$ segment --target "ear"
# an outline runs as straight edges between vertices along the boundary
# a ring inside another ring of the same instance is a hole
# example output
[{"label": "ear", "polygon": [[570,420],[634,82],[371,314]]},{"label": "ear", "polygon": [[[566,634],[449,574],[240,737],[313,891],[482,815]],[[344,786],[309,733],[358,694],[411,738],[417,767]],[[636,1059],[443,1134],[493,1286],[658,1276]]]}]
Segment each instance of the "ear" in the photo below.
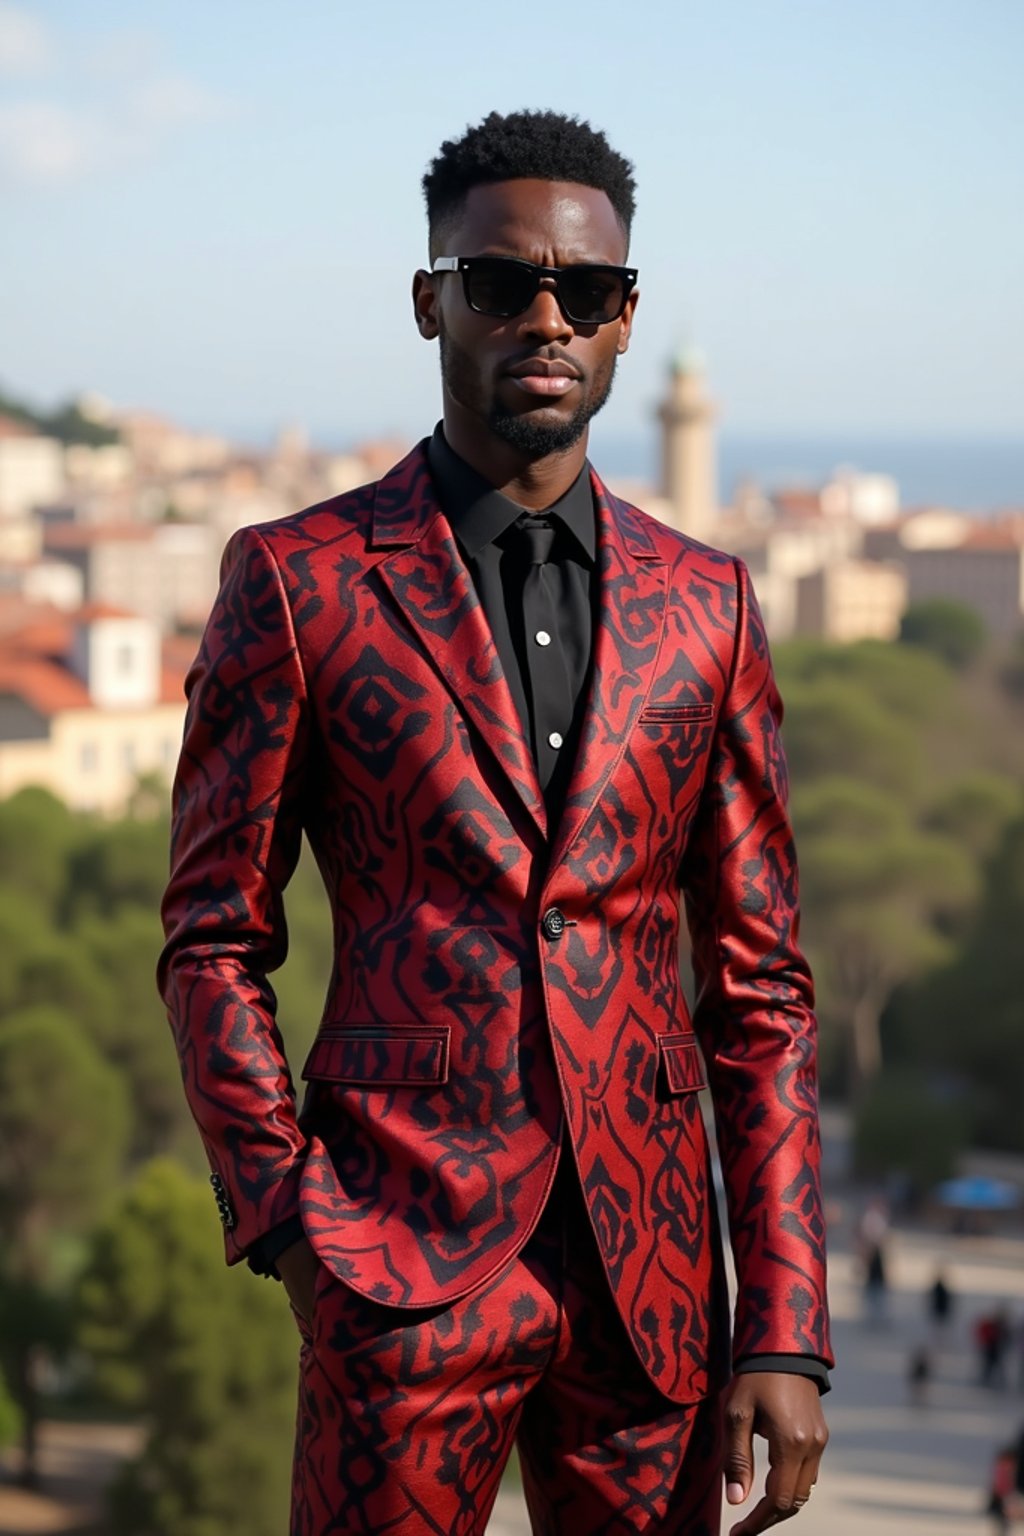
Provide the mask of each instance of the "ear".
[{"label": "ear", "polygon": [[634,288],[629,294],[625,308],[619,322],[619,333],[616,350],[619,355],[624,354],[628,349],[630,341],[634,315],[639,296],[638,290]]},{"label": "ear", "polygon": [[439,332],[437,316],[437,296],[432,275],[422,268],[413,275],[412,295],[415,321],[421,337],[426,340],[435,340]]}]

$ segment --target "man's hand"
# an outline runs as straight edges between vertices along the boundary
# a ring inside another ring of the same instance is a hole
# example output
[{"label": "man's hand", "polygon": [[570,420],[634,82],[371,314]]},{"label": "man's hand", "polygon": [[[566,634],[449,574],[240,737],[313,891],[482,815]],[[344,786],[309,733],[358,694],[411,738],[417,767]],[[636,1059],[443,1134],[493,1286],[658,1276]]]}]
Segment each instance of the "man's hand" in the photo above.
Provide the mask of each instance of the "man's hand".
[{"label": "man's hand", "polygon": [[761,1434],[768,1442],[769,1465],[764,1496],[747,1516],[732,1528],[729,1536],[754,1536],[798,1513],[810,1496],[828,1438],[816,1381],[798,1374],[761,1371],[734,1375],[724,1402],[726,1440],[724,1463],[728,1503],[741,1504],[750,1494],[754,1473],[753,1435]]},{"label": "man's hand", "polygon": [[321,1262],[307,1239],[303,1238],[284,1250],[275,1260],[277,1268],[293,1308],[307,1327],[311,1328],[312,1324],[315,1279]]}]

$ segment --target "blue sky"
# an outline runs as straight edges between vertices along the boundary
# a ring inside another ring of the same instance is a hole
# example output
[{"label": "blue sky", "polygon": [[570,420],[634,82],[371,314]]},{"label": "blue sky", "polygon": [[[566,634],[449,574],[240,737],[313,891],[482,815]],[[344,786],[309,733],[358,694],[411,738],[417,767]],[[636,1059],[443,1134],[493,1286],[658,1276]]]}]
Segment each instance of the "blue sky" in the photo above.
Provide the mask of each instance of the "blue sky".
[{"label": "blue sky", "polygon": [[597,0],[540,6],[245,0],[149,0],[145,7],[116,0],[0,2],[0,382],[45,404],[83,387],[199,425],[255,436],[299,420],[325,441],[428,430],[437,412],[436,354],[412,330],[408,282],[426,247],[418,178],[440,142],[495,107],[550,106],[590,118],[635,162],[640,192],[632,255],[641,272],[636,336],[601,428],[619,435],[646,434],[668,356],[682,342],[700,344],[725,427],[741,432],[1024,435],[1024,3],[1020,0]]}]

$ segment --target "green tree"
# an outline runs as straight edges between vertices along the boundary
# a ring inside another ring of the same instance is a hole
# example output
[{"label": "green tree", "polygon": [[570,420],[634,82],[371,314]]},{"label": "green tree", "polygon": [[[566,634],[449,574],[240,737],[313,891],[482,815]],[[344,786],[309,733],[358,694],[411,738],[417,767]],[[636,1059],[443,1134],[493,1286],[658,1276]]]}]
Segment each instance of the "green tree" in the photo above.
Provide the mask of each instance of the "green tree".
[{"label": "green tree", "polygon": [[826,775],[842,775],[906,795],[919,792],[923,768],[921,738],[910,722],[891,713],[859,684],[845,679],[824,677],[790,686],[787,693],[783,737],[793,783],[802,786]]},{"label": "green tree", "polygon": [[971,606],[949,598],[937,597],[922,600],[910,605],[903,616],[900,632],[901,643],[920,647],[933,653],[955,670],[965,669],[980,657],[987,643],[987,631],[983,619]]},{"label": "green tree", "polygon": [[11,1302],[3,1340],[10,1383],[24,1419],[25,1480],[35,1479],[39,1407],[36,1384],[38,1352],[54,1344],[52,1254],[56,1233],[85,1227],[120,1175],[128,1118],[122,1081],[81,1032],[60,1011],[39,1007],[11,1015],[0,1027],[0,1268]]},{"label": "green tree", "polygon": [[855,1169],[863,1178],[880,1180],[897,1173],[906,1180],[914,1197],[922,1197],[931,1186],[954,1173],[957,1160],[967,1142],[967,1117],[964,1106],[937,1090],[918,1069],[886,1069],[869,1087],[857,1106],[854,1124],[853,1152]]},{"label": "green tree", "polygon": [[947,834],[979,861],[987,859],[994,851],[1004,831],[1024,810],[1024,792],[1019,784],[1003,775],[979,769],[944,786],[929,808],[925,818],[926,825],[933,830]]},{"label": "green tree", "polygon": [[155,990],[154,968],[162,940],[160,918],[155,906],[121,904],[109,918],[86,914],[75,928],[75,942],[88,953],[116,1005],[109,1008],[90,1034],[103,1053],[122,1075],[134,1110],[130,1158],[138,1163],[158,1153],[175,1151],[198,1168],[204,1157],[181,1084],[180,1068],[162,1001]]},{"label": "green tree", "polygon": [[273,978],[282,1033],[289,1060],[296,1072],[307,1052],[318,1028],[334,963],[334,947],[330,911],[320,874],[308,846],[304,843],[302,855],[287,892],[286,903],[289,940],[288,961]]},{"label": "green tree", "polygon": [[1020,631],[1014,638],[998,670],[998,678],[1003,689],[1015,700],[1024,699],[1024,631]]},{"label": "green tree", "polygon": [[120,442],[120,434],[117,429],[96,421],[85,415],[74,401],[70,401],[60,406],[41,421],[42,429],[66,444],[82,444],[94,447],[103,446]]},{"label": "green tree", "polygon": [[120,442],[121,434],[116,428],[100,423],[83,414],[76,401],[65,402],[49,413],[37,410],[0,388],[0,412],[24,424],[32,427],[67,444],[80,443],[96,446]]},{"label": "green tree", "polygon": [[225,1531],[244,1530],[251,1536],[277,1536],[285,1529],[294,1420],[298,1336],[280,1288],[226,1267],[208,1186],[163,1159],[147,1166],[95,1238],[79,1289],[79,1343],[95,1364],[97,1386],[111,1404],[145,1412],[151,1432],[141,1457],[123,1473],[112,1491],[111,1530],[114,1536],[221,1536]]},{"label": "green tree", "polygon": [[8,1388],[4,1377],[0,1373],[0,1450],[12,1444],[18,1439],[22,1431],[22,1414]]},{"label": "green tree", "polygon": [[102,1035],[106,1020],[116,1013],[118,1006],[117,987],[99,968],[94,957],[76,933],[62,933],[42,927],[12,960],[7,982],[0,985],[0,995],[11,995],[11,1006],[18,1010],[38,1005],[57,1010],[92,1038]]},{"label": "green tree", "polygon": [[786,641],[774,650],[775,667],[786,701],[791,687],[803,683],[844,684],[857,690],[890,716],[922,728],[940,720],[948,713],[956,680],[945,662],[922,649],[869,639],[847,645],[803,638]]},{"label": "green tree", "polygon": [[0,887],[10,888],[31,909],[54,914],[66,884],[68,862],[80,836],[80,824],[64,805],[46,790],[32,787],[22,790],[0,803]]},{"label": "green tree", "polygon": [[815,970],[823,1019],[837,1027],[846,1045],[847,1087],[857,1095],[882,1068],[881,1018],[896,988],[950,957],[950,931],[969,909],[976,892],[975,868],[966,853],[948,838],[908,826],[901,801],[883,790],[839,777],[820,782],[794,797],[794,820],[801,852],[803,933]]},{"label": "green tree", "polygon": [[1024,1153],[1024,1119],[1021,1112],[1021,1085],[1024,1081],[1024,1032],[1021,1028],[1021,1001],[1024,991],[1024,817],[1005,830],[986,869],[984,888],[964,942],[946,965],[920,981],[903,1004],[910,1054],[959,1082],[970,1108],[972,1136],[977,1144]]},{"label": "green tree", "polygon": [[88,912],[107,918],[124,906],[158,911],[168,875],[169,828],[164,820],[126,820],[97,826],[79,842],[69,862],[66,917],[73,920]]}]

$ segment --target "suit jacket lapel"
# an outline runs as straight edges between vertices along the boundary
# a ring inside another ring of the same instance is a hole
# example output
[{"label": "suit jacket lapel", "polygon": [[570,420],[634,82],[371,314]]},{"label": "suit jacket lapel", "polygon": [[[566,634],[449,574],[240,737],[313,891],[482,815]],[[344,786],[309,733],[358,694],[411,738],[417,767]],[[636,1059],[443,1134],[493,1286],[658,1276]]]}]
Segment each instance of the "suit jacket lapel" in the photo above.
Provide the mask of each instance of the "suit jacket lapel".
[{"label": "suit jacket lapel", "polygon": [[597,803],[626,742],[652,684],[663,631],[668,594],[666,565],[647,530],[628,505],[611,496],[592,470],[598,525],[598,562],[600,577],[600,608],[595,634],[593,673],[576,758],[550,864],[556,869]]},{"label": "suit jacket lapel", "polygon": [[542,833],[546,835],[545,805],[528,741],[483,610],[447,519],[436,500],[427,466],[425,447],[422,443],[377,484],[371,545],[378,548],[399,545],[374,568],[452,694],[481,736]]}]

